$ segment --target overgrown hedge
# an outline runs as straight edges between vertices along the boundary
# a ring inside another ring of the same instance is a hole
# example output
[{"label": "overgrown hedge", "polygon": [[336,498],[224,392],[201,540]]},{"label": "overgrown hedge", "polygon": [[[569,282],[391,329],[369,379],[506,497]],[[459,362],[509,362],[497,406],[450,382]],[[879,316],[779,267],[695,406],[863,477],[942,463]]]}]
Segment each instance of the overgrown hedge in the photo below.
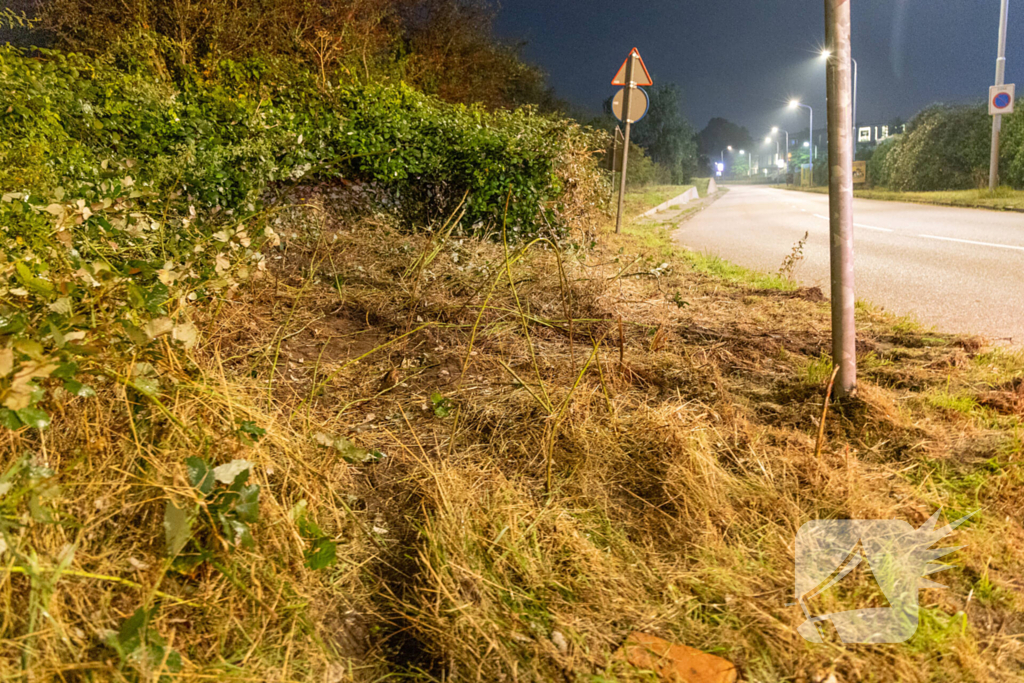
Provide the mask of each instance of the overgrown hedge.
[{"label": "overgrown hedge", "polygon": [[352,85],[321,91],[308,75],[281,62],[222,63],[213,78],[194,75],[179,89],[149,74],[123,72],[100,60],[47,50],[35,59],[9,48],[0,52],[0,189],[9,190],[66,187],[95,179],[104,160],[129,161],[140,178],[152,182],[154,191],[182,191],[202,206],[234,209],[255,204],[268,184],[279,181],[343,176],[368,182],[393,195],[411,220],[428,220],[449,211],[466,196],[465,225],[492,228],[502,222],[510,193],[509,226],[523,235],[543,229],[566,230],[558,210],[565,187],[557,164],[564,149],[594,135],[573,123],[523,109],[491,113],[479,108],[447,104],[402,85],[394,87]]},{"label": "overgrown hedge", "polygon": [[[870,162],[869,174],[874,184],[900,191],[932,191],[970,189],[987,186],[991,143],[991,119],[985,105],[933,105],[916,115],[909,123],[905,134],[880,144]],[[1004,116],[1004,131],[1001,142],[1001,184],[1024,189],[1024,118],[1020,115]]]}]

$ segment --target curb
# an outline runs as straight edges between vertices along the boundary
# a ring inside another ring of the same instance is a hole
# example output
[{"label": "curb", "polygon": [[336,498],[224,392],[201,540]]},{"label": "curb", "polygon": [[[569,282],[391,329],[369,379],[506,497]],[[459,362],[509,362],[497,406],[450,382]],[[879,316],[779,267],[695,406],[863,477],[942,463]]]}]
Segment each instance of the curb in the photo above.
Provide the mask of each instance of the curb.
[{"label": "curb", "polygon": [[669,208],[686,204],[699,198],[699,194],[695,186],[678,196],[667,201],[642,214],[641,217],[648,217]]}]

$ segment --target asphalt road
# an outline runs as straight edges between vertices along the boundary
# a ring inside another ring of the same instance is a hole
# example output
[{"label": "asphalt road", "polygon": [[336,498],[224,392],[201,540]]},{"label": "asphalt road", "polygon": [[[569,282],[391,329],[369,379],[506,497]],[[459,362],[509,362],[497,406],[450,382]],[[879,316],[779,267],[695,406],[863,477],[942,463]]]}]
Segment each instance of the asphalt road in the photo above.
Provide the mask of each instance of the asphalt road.
[{"label": "asphalt road", "polygon": [[[941,332],[976,334],[1015,345],[1024,345],[1024,213],[1004,212],[858,199],[854,201],[856,297],[900,315],[909,315]],[[806,231],[805,257],[794,273],[797,280],[829,294],[828,197],[823,195],[753,186],[731,186],[724,196],[679,227],[674,236],[679,243],[693,250],[710,253],[755,270],[775,272]]]}]

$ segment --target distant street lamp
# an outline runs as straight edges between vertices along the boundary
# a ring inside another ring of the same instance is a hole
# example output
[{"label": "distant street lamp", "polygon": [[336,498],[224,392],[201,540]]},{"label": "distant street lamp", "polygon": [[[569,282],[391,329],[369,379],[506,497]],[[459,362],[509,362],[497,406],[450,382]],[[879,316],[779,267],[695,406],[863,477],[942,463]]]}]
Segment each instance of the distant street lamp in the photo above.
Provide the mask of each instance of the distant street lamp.
[{"label": "distant street lamp", "polygon": [[786,139],[786,143],[785,147],[787,151],[784,160],[788,171],[789,153],[789,134],[787,130],[782,130],[777,126],[772,128],[772,133],[777,134],[781,132],[785,133]]},{"label": "distant street lamp", "polygon": [[738,154],[742,155],[745,153],[747,154],[748,158],[748,176],[752,175],[751,174],[752,165],[751,158],[751,153],[747,152],[746,151],[741,149]]},{"label": "distant street lamp", "polygon": [[[779,159],[779,141],[777,137],[774,140],[776,143],[776,166]],[[770,144],[773,140],[772,136],[766,136],[765,141],[766,144]]]},{"label": "distant street lamp", "polygon": [[811,174],[811,183],[813,186],[813,168],[815,157],[815,148],[813,142],[813,109],[811,106],[803,104],[798,99],[793,99],[790,103],[790,108],[805,108],[809,110],[810,114],[810,128],[808,146],[810,149],[810,156],[812,173]]}]

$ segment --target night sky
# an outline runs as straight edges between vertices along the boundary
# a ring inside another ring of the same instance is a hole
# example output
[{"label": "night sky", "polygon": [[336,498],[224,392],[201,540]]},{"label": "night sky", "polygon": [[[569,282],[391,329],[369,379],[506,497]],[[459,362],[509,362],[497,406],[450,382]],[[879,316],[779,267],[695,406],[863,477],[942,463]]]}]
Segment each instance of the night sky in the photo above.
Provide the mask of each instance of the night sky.
[{"label": "night sky", "polygon": [[[795,96],[814,107],[816,129],[825,126],[825,69],[819,55],[824,39],[824,9],[821,0],[503,0],[496,26],[502,38],[526,41],[523,57],[547,71],[557,95],[584,111],[598,113],[602,102],[616,90],[609,82],[631,47],[637,46],[656,82],[674,81],[684,89],[684,112],[698,131],[713,117],[721,116],[748,127],[755,140],[775,124],[793,131],[807,128],[806,109],[797,114],[784,105]],[[929,103],[983,100],[994,81],[1000,0],[852,0],[854,58],[859,62],[858,123],[883,125],[897,115],[907,119]],[[1024,89],[1024,0],[1010,0],[1006,80]]]}]

